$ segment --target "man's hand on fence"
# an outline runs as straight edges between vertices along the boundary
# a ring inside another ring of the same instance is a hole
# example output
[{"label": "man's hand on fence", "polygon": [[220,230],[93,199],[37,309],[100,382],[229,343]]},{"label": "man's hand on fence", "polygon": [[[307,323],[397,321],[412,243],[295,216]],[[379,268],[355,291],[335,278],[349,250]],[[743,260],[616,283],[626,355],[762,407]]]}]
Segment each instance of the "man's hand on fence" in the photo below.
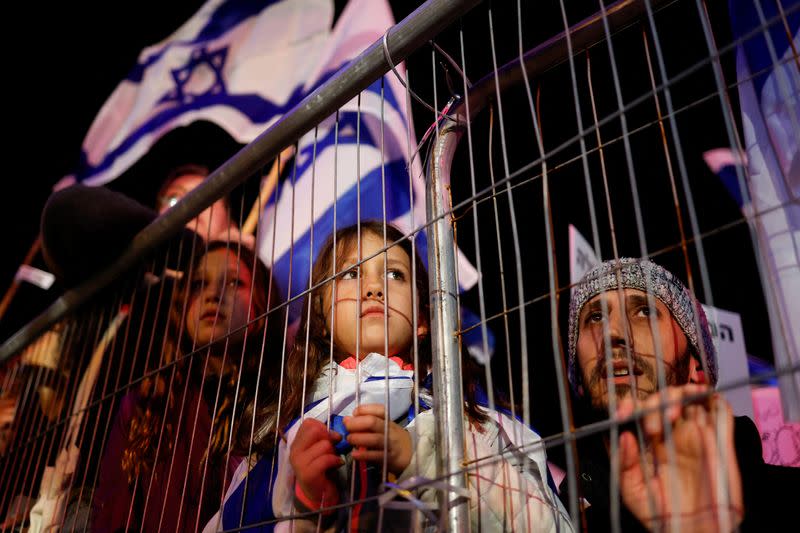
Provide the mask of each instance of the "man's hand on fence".
[{"label": "man's hand on fence", "polygon": [[708,388],[699,384],[667,388],[662,394],[653,394],[634,408],[634,401],[629,397],[621,401],[617,412],[618,419],[625,419],[632,415],[637,407],[643,414],[641,424],[645,447],[642,454],[635,435],[628,431],[621,433],[619,444],[620,488],[623,501],[630,511],[651,530],[664,531],[678,524],[681,531],[731,531],[741,523],[743,506],[741,479],[733,442],[733,418],[731,408],[722,397],[715,395],[687,404],[688,399],[708,392]]}]

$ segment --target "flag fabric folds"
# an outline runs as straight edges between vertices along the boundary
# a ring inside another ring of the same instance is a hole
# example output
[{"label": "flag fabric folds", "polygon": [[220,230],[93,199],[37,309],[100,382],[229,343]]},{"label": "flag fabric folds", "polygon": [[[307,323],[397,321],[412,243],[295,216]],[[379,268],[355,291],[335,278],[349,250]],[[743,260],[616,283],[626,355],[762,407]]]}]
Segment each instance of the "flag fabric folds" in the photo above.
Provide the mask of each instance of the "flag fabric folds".
[{"label": "flag fabric folds", "polygon": [[[294,168],[269,200],[260,222],[259,253],[266,264],[272,265],[284,297],[295,297],[308,287],[310,270],[317,252],[333,231],[366,220],[385,220],[407,232],[424,227],[426,221],[425,202],[425,182],[419,156],[414,156],[416,144],[404,87],[392,72],[374,83],[299,141]],[[317,71],[320,76],[339,69],[365,48],[380,38],[394,22],[390,8],[385,2],[351,0],[339,18],[331,36],[332,45]],[[470,289],[477,281],[477,272],[465,257],[458,251],[459,284],[462,289]],[[482,339],[473,333],[465,340],[470,352],[480,360],[491,356],[495,339],[489,334],[488,343],[490,354],[483,354]],[[423,231],[414,236],[418,254],[427,262],[427,243]],[[478,319],[468,309],[462,309],[463,327],[472,326]],[[290,319],[296,319],[300,311],[299,303],[290,306]],[[402,77],[405,71],[401,64],[397,69]]]},{"label": "flag fabric folds", "polygon": [[[81,163],[74,177],[87,185],[104,185],[122,174],[170,130],[202,119],[219,125],[241,144],[250,142],[386,32],[395,23],[387,0],[350,0],[333,26],[334,8],[332,0],[209,0],[196,14],[166,40],[143,50],[134,69],[118,86],[95,119],[84,142]],[[386,220],[407,232],[424,227],[426,221],[424,177],[419,156],[412,157],[417,145],[403,84],[390,72],[300,139],[294,163],[288,167],[273,194],[264,199],[256,244],[261,259],[272,268],[284,297],[295,297],[308,287],[310,267],[316,252],[333,230],[368,219]],[[477,282],[477,271],[459,251],[459,285],[465,290]],[[424,231],[415,236],[421,258],[428,260]],[[463,313],[466,326],[476,323],[476,317],[467,311]],[[296,319],[300,303],[290,306],[290,317]],[[405,76],[402,64],[397,66],[398,74]],[[466,343],[481,346],[481,338]],[[490,352],[495,341],[489,338]]]},{"label": "flag fabric folds", "polygon": [[110,96],[91,126],[83,145],[82,160],[76,174],[76,179],[90,185],[102,185],[114,179],[136,162],[163,135],[173,129],[200,120],[208,120],[222,127],[238,142],[248,143],[302,99],[309,90],[308,84],[330,39],[330,28],[333,17],[333,3],[329,0],[290,0],[274,1],[230,0],[209,0],[199,11],[163,42],[147,47],[141,52],[136,65]]},{"label": "flag fabric folds", "polygon": [[[800,301],[796,296],[800,291],[800,56],[800,0],[782,0],[779,7],[775,0],[730,0],[729,6],[734,38],[738,41],[737,52],[737,73],[742,119],[744,145],[747,157],[744,209],[753,226],[763,277],[770,282],[765,283],[767,305],[770,312],[774,354],[777,369],[796,367],[800,362]],[[780,378],[785,410],[788,419],[800,421],[800,374],[795,370]]]}]

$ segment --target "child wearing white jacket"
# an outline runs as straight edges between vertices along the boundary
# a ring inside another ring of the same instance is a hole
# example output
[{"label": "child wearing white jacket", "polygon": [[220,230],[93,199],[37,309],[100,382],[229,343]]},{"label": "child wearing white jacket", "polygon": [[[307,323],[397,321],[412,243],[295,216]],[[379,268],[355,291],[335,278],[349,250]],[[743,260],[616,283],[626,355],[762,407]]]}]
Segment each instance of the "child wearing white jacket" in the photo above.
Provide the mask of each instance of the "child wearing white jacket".
[{"label": "child wearing white jacket", "polygon": [[[409,240],[397,229],[378,223],[367,222],[338,231],[321,249],[312,273],[312,290],[306,297],[303,317],[287,366],[283,403],[262,418],[262,427],[284,427],[277,455],[243,463],[228,492],[222,511],[207,529],[258,526],[247,531],[338,531],[411,530],[417,521],[424,527],[435,526],[438,519],[437,495],[447,482],[437,479],[435,423],[429,389],[415,380],[427,377],[430,367],[426,273]],[[476,381],[468,374],[464,383],[467,497],[472,531],[573,531],[567,513],[548,484],[545,449],[538,435],[509,415],[480,406],[476,399]]]}]

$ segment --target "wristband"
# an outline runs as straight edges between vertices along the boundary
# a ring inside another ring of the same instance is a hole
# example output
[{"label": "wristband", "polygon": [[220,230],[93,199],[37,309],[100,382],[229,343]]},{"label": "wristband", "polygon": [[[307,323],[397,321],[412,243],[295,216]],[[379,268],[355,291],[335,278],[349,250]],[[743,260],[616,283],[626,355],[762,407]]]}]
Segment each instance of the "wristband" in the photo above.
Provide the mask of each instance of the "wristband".
[{"label": "wristband", "polygon": [[322,511],[324,504],[324,500],[315,502],[310,499],[304,492],[298,483],[295,483],[295,498],[296,506],[303,512],[307,512],[320,511],[322,516],[328,516],[334,513],[337,509],[330,508]]}]

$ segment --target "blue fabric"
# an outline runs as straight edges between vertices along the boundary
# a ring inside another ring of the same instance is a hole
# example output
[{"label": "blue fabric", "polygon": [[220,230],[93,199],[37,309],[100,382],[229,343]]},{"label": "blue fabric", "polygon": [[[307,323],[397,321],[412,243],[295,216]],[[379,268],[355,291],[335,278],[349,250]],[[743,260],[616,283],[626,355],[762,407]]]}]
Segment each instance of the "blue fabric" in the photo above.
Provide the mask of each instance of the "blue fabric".
[{"label": "blue fabric", "polygon": [[252,524],[262,524],[246,528],[242,531],[265,533],[271,533],[274,529],[275,523],[263,524],[264,523],[275,519],[271,503],[272,499],[272,491],[277,473],[277,459],[274,454],[262,457],[248,474],[247,479],[240,484],[223,506],[222,521],[224,530],[240,528],[240,517],[242,526],[248,526]]},{"label": "blue fabric", "polygon": [[[463,340],[469,347],[482,353],[483,351],[483,332],[480,326],[480,317],[467,307],[462,305],[460,310],[462,329],[468,331],[462,335]],[[482,364],[490,359],[494,352],[496,343],[494,332],[486,325],[486,336],[488,353],[484,354]]]},{"label": "blue fabric", "polygon": [[[773,71],[773,58],[769,51],[772,46],[778,61],[791,46],[775,0],[729,0],[729,9],[733,34],[734,39],[743,39],[742,44],[751,72],[754,76],[753,82],[759,99],[766,79]],[[800,0],[781,0],[782,8],[786,16],[786,22],[792,35],[796,35],[800,26]],[[761,21],[755,2],[759,3],[767,28],[763,30]]]},{"label": "blue fabric", "polygon": [[347,440],[349,433],[346,428],[343,421],[344,417],[336,415],[331,418],[331,429],[338,432],[342,435],[342,440],[334,446],[335,450],[339,455],[344,455],[348,453],[352,450],[352,447]]},{"label": "blue fabric", "polygon": [[[733,37],[737,40],[746,60],[747,71],[737,73],[739,81],[743,82],[752,76],[755,98],[742,96],[740,105],[743,116],[754,123],[764,121],[765,110],[762,104],[765,84],[772,76],[779,81],[779,100],[799,98],[800,90],[794,61],[783,65],[780,60],[790,51],[800,32],[800,0],[781,0],[784,19],[775,0],[729,0],[729,7]],[[778,202],[787,204],[779,212],[787,218],[790,231],[800,231],[800,207],[790,201],[796,193],[797,185],[780,174],[780,167],[777,159],[782,157],[794,162],[792,168],[782,170],[788,176],[800,166],[800,157],[791,147],[792,143],[774,143],[769,134],[773,130],[780,136],[781,131],[797,143],[795,127],[787,117],[772,116],[764,125],[765,131],[756,128],[755,139],[744,141],[752,143],[748,149],[750,175],[754,188],[766,186],[775,188]],[[773,242],[768,245],[773,256],[785,254],[794,255],[791,243],[788,247]],[[777,77],[777,70],[794,71],[794,76]],[[773,208],[755,199],[755,209]],[[767,267],[776,272],[780,268],[768,262]],[[766,27],[763,27],[756,3],[760,8]],[[766,242],[770,242],[771,236],[766,234],[761,236]]]},{"label": "blue fabric", "polygon": [[[314,80],[299,80],[287,99],[280,95],[254,91],[243,92],[238,90],[236,84],[231,85],[225,69],[229,62],[242,61],[241,57],[235,57],[237,50],[233,37],[237,29],[258,17],[265,16],[264,12],[281,0],[225,0],[215,7],[197,33],[191,38],[182,39],[170,38],[157,52],[143,53],[125,79],[127,91],[161,91],[153,94],[153,109],[135,121],[138,125],[126,135],[124,140],[104,153],[101,160],[92,162],[88,154],[95,148],[84,144],[75,174],[77,181],[85,181],[124,165],[127,169],[133,148],[154,135],[158,137],[165,132],[177,126],[191,114],[216,109],[231,108],[248,117],[253,124],[268,124],[274,117],[283,115],[339,70],[340,65],[330,65]],[[215,82],[198,94],[192,93],[187,95],[184,91],[192,78],[192,73],[201,69],[208,70],[214,73]],[[163,88],[146,79],[147,73],[165,71],[172,81]],[[271,49],[278,44],[265,35],[255,51]],[[181,57],[180,50],[192,49],[182,64],[174,64],[166,58],[170,56]],[[118,102],[119,88],[108,102]],[[389,98],[388,105],[396,105],[396,98]],[[205,115],[201,118],[216,122],[212,116]],[[192,19],[201,16],[199,11]]]},{"label": "blue fabric", "polygon": [[[247,526],[275,519],[272,506],[272,490],[277,474],[277,449],[271,455],[262,457],[250,471],[245,479],[224,503],[222,513],[222,523],[224,529],[238,528],[240,517],[242,518],[241,526]],[[267,533],[274,531],[274,524],[268,524],[245,529],[251,531]],[[299,419],[299,416],[284,427],[284,432],[288,431]],[[306,406],[306,412],[324,400],[320,399]],[[242,516],[242,510],[244,505],[247,506]],[[273,469],[273,459],[276,463]]]},{"label": "blue fabric", "polygon": [[[239,528],[240,515],[242,519],[242,526],[254,525],[243,530],[267,533],[274,531],[274,523],[262,524],[275,519],[272,509],[272,490],[277,472],[277,465],[273,468],[274,454],[260,459],[248,475],[248,479],[239,486],[224,504],[222,516],[222,522],[225,529]],[[366,485],[361,486],[361,480],[357,475],[356,484],[357,494],[374,494],[380,484],[379,471],[369,467],[365,475]],[[353,449],[346,439],[348,433],[344,425],[342,416],[334,415],[331,419],[331,429],[340,433],[344,438],[335,446],[337,453],[343,455],[348,453]],[[482,387],[476,386],[476,402],[480,406],[488,409],[488,398]],[[432,374],[428,374],[419,386],[432,394]],[[547,470],[547,483],[555,495],[557,491],[556,484]],[[410,423],[416,415],[413,403],[406,417],[406,422]],[[419,402],[421,411],[429,410],[432,406],[420,398]],[[510,410],[503,407],[495,406],[496,410],[510,417],[513,416]],[[306,406],[306,412],[328,398],[323,398]],[[299,419],[299,416],[288,424],[283,431],[288,431]],[[371,514],[375,509],[359,509],[365,515]],[[371,376],[368,380],[386,379],[379,376]],[[516,415],[516,419],[522,422],[520,416]],[[244,513],[242,516],[242,508],[246,505]]]},{"label": "blue fabric", "polygon": [[[201,45],[219,38],[252,16],[256,15],[277,1],[275,0],[229,0],[217,7],[204,26],[195,38],[189,41],[176,42],[173,46],[180,46]],[[146,60],[136,65],[128,75],[127,79],[135,83],[141,82],[147,68],[159,60],[164,54],[165,49],[160,52],[149,56]]]},{"label": "blue fabric", "polygon": [[[344,417],[337,415],[330,417],[330,428],[342,435],[342,440],[333,447],[339,455],[344,455],[348,453],[352,450],[352,446],[347,442],[346,438],[349,433],[344,424]],[[327,400],[327,396],[311,403],[304,407],[304,413],[306,413],[321,402]],[[365,380],[366,382],[373,381],[384,380],[388,378],[382,376],[370,376]],[[300,418],[296,417],[284,428],[284,432],[288,431]],[[405,377],[395,376],[387,379],[410,379]],[[413,416],[407,420],[413,419]]]},{"label": "blue fabric", "polygon": [[718,173],[717,173],[725,187],[740,209],[744,206],[744,201],[741,189],[739,185],[737,170],[734,165],[727,165],[719,169]]}]

